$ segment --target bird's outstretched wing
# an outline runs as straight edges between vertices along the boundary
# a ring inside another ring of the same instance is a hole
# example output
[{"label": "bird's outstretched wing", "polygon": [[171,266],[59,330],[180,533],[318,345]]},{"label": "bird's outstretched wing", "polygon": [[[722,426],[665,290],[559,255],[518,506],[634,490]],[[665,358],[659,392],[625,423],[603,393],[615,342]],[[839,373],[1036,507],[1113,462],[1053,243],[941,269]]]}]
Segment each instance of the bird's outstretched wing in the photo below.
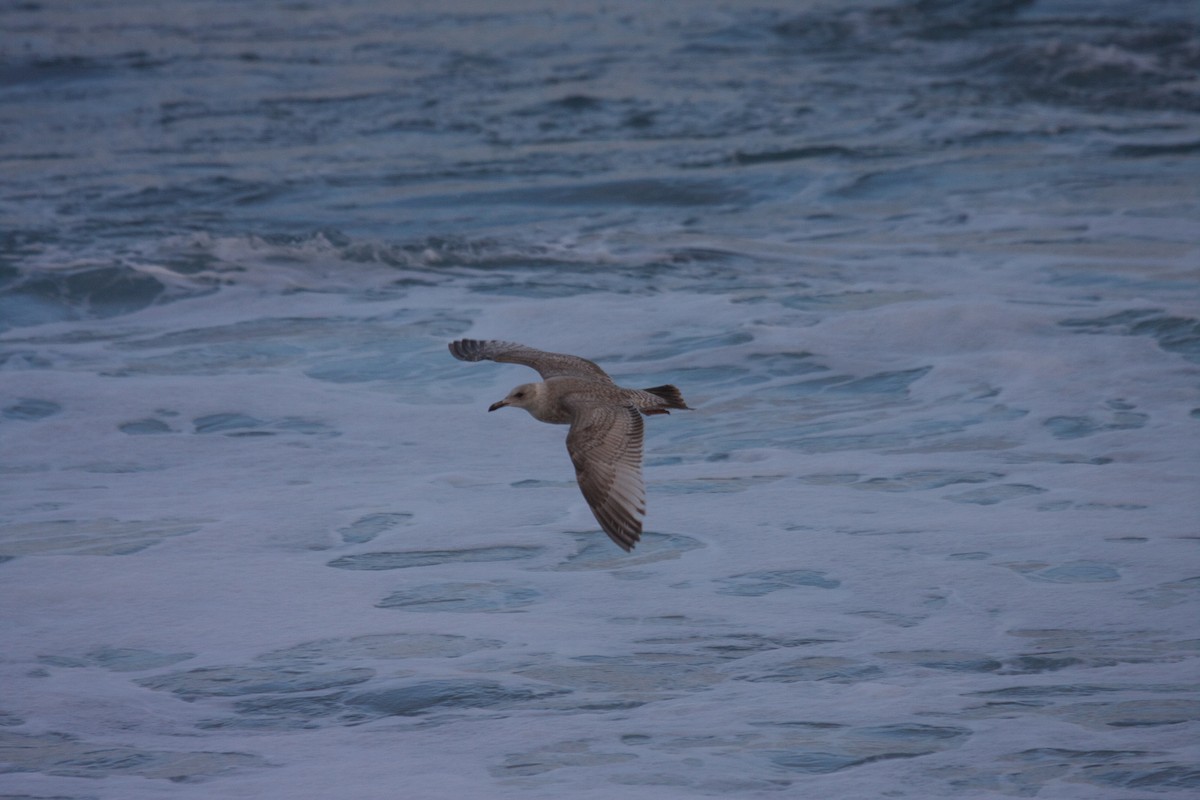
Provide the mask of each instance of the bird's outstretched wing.
[{"label": "bird's outstretched wing", "polygon": [[545,379],[565,376],[582,377],[612,384],[611,378],[595,363],[577,356],[547,352],[515,343],[492,340],[461,339],[450,343],[449,350],[454,357],[466,361],[492,360],[497,362],[522,364],[533,368]]},{"label": "bird's outstretched wing", "polygon": [[594,515],[607,535],[624,550],[630,551],[640,538],[645,507],[645,493],[642,475],[643,422],[638,410],[631,406],[611,405],[595,405],[578,409],[565,443],[575,468],[579,486]]}]

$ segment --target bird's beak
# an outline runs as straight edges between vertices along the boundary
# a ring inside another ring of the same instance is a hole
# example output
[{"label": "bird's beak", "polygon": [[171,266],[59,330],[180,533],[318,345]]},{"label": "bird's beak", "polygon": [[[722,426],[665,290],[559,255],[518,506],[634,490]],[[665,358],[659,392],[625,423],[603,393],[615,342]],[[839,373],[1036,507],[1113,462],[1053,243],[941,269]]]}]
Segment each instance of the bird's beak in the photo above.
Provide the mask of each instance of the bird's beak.
[{"label": "bird's beak", "polygon": [[489,406],[488,411],[491,412],[509,405],[507,401],[501,400]]}]

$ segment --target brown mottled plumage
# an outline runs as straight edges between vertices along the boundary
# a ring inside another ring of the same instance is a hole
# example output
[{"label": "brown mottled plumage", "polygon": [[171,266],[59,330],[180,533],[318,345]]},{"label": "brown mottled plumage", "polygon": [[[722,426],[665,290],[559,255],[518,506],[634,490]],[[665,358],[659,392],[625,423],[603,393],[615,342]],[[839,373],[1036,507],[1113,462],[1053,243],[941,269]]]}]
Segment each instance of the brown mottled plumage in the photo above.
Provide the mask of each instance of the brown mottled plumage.
[{"label": "brown mottled plumage", "polygon": [[465,361],[489,360],[530,366],[542,376],[544,382],[519,385],[504,399],[490,406],[489,412],[508,405],[525,409],[535,418],[546,423],[571,425],[566,442],[582,493],[605,533],[622,549],[630,551],[640,538],[645,510],[645,494],[641,468],[644,428],[641,415],[668,414],[670,409],[688,409],[677,387],[666,385],[643,390],[619,387],[597,364],[576,356],[546,352],[510,342],[463,339],[448,344],[452,356]]}]

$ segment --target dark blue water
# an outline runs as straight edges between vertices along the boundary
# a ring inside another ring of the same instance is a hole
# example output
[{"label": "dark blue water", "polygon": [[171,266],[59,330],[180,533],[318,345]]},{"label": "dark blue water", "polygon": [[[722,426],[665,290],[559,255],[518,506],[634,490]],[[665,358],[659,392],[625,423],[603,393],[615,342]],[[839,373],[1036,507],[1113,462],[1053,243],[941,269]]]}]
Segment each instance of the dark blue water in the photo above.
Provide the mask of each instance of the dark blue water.
[{"label": "dark blue water", "polygon": [[[349,2],[334,8],[306,4],[101,2],[92,4],[12,3],[0,10],[0,133],[3,317],[9,325],[68,315],[113,314],[210,287],[245,269],[221,244],[251,241],[300,248],[316,242],[346,261],[445,265],[559,261],[543,248],[597,236],[615,248],[634,235],[686,232],[776,238],[837,238],[917,225],[958,231],[980,213],[1110,203],[1113,191],[1142,216],[1182,220],[1195,202],[1199,60],[1196,10],[1185,2],[983,2],[686,4],[669,10],[626,4]],[[695,261],[694,252],[644,253],[645,260]]]}]

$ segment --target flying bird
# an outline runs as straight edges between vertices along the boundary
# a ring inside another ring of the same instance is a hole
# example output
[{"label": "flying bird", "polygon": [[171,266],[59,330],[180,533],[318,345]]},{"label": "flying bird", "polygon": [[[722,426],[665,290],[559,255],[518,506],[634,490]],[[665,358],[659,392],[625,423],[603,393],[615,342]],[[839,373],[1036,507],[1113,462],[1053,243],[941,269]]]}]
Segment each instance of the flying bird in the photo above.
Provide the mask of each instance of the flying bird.
[{"label": "flying bird", "polygon": [[583,495],[604,532],[620,547],[629,552],[640,539],[645,508],[645,492],[642,474],[643,415],[669,414],[669,409],[689,409],[677,387],[669,384],[640,390],[620,387],[597,364],[577,356],[547,352],[512,342],[463,339],[448,344],[453,357],[466,361],[488,360],[529,366],[539,373],[544,381],[517,386],[505,398],[489,406],[489,412],[508,406],[526,409],[534,418],[547,423],[570,425],[565,442]]}]

